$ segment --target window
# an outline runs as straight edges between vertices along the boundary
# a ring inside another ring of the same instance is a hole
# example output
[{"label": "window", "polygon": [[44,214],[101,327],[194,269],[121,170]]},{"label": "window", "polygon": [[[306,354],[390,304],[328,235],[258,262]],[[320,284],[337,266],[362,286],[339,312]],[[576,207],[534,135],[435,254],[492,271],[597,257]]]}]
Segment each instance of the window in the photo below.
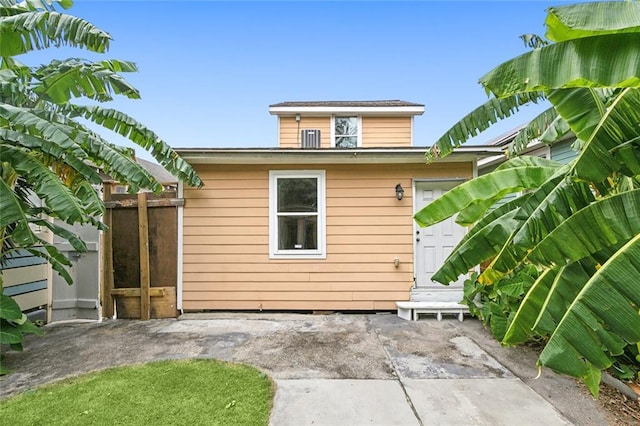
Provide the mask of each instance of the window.
[{"label": "window", "polygon": [[325,171],[270,171],[270,258],[325,258]]},{"label": "window", "polygon": [[355,148],[360,146],[361,133],[360,118],[356,116],[333,116],[333,134],[332,136],[333,146],[337,148]]}]

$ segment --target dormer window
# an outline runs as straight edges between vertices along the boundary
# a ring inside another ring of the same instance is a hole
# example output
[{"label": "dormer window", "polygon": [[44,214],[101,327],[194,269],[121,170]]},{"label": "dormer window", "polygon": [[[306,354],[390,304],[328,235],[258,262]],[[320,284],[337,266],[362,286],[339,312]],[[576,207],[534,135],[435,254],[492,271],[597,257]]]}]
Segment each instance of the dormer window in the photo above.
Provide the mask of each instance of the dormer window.
[{"label": "dormer window", "polygon": [[361,145],[361,128],[360,117],[356,116],[333,116],[333,130],[332,145],[336,148],[355,148]]}]

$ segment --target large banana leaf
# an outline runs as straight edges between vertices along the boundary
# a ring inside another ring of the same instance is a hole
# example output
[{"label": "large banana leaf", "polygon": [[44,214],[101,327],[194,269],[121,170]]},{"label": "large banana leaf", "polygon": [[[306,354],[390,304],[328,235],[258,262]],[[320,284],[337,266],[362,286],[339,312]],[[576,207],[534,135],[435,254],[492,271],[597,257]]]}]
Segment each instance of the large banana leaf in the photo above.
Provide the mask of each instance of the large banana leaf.
[{"label": "large banana leaf", "polygon": [[[490,208],[494,207],[496,203],[504,200],[504,194],[498,193],[493,197],[482,200],[476,200],[460,211],[456,218],[456,222],[464,226],[472,224],[480,220]],[[514,168],[533,166],[552,167],[560,168],[561,164],[551,160],[535,156],[521,156],[512,158],[495,168],[492,172]]]},{"label": "large banana leaf", "polygon": [[595,198],[588,184],[568,178],[562,174],[558,174],[535,190],[519,210],[517,218],[523,220],[522,226],[514,237],[514,244],[527,249],[531,248],[566,219],[579,210],[593,202]]},{"label": "large banana leaf", "polygon": [[4,179],[0,179],[0,230],[12,225],[11,238],[18,244],[24,246],[33,245],[39,241],[29,226],[29,219],[25,212],[27,208],[16,196],[16,193],[7,184]]},{"label": "large banana leaf", "polygon": [[512,217],[517,209],[528,197],[528,193],[497,207],[487,214],[469,230],[443,263],[439,270],[432,276],[432,280],[445,284],[456,281],[459,276],[466,273],[473,267],[489,259],[499,251],[513,230],[509,228],[515,225]]},{"label": "large banana leaf", "polygon": [[[532,248],[546,235],[576,211],[589,204],[595,198],[587,184],[566,179],[564,173],[560,172],[542,184],[539,188],[532,192],[528,198],[518,210],[515,217],[519,222],[517,227],[505,242],[501,250],[477,279],[484,284],[491,284],[511,271],[523,261],[528,250]],[[566,166],[559,170],[566,170],[568,166]]]},{"label": "large banana leaf", "polygon": [[57,104],[65,104],[72,98],[84,97],[104,102],[112,100],[113,94],[122,95],[132,99],[139,99],[140,95],[138,90],[127,82],[119,73],[124,72],[134,72],[138,70],[135,64],[127,61],[109,60],[94,62],[78,59],[68,59],[63,61],[54,60],[49,64],[36,69],[34,75],[39,81],[33,90],[39,97],[47,99]]},{"label": "large banana leaf", "polygon": [[423,227],[429,226],[446,219],[476,203],[490,200],[494,203],[508,194],[532,188],[537,188],[558,172],[559,168],[557,163],[546,160],[530,158],[517,158],[507,161],[499,168],[490,173],[460,184],[420,210],[414,217],[417,223]]},{"label": "large banana leaf", "polygon": [[128,182],[130,192],[137,192],[141,187],[150,189],[155,192],[160,192],[163,188],[149,173],[118,147],[109,143],[93,132],[88,132],[78,136],[85,138],[79,143],[94,161],[96,165],[101,167],[107,174],[121,182]]},{"label": "large banana leaf", "polygon": [[[86,223],[88,220],[84,209],[81,203],[64,183],[47,166],[42,163],[35,157],[20,149],[4,143],[0,143],[0,161],[8,163],[19,174],[24,177],[27,182],[31,184],[36,195],[45,201],[48,207],[61,219],[69,223]],[[7,225],[0,222],[0,227]]]},{"label": "large banana leaf", "polygon": [[55,246],[44,241],[40,240],[41,245],[36,247],[32,246],[24,248],[32,255],[43,258],[51,265],[52,269],[58,273],[68,284],[72,284],[73,280],[66,268],[72,265],[66,256],[57,250]]},{"label": "large banana leaf", "polygon": [[[584,141],[584,145],[575,164],[575,171],[578,177],[598,182],[624,167],[633,174],[640,174],[637,164],[640,153],[640,140],[631,141],[638,136],[638,124],[640,120],[640,89],[627,89],[617,91],[611,95],[597,90],[581,89],[560,90],[548,95],[551,101],[579,138]],[[630,142],[627,150],[618,149],[621,145]]]},{"label": "large banana leaf", "polygon": [[501,343],[508,345],[514,345],[526,342],[532,336],[536,334],[543,334],[534,332],[534,326],[537,322],[539,328],[543,330],[552,330],[556,328],[553,324],[553,320],[547,312],[542,309],[560,267],[555,267],[546,270],[541,274],[528,291],[511,321]]},{"label": "large banana leaf", "polygon": [[547,265],[556,264],[564,264],[569,261],[575,261],[591,255],[605,248],[625,242],[640,233],[640,188],[602,199],[584,208],[563,222],[549,234],[529,253],[528,257],[531,261]]},{"label": "large banana leaf", "polygon": [[41,152],[58,162],[64,163],[82,175],[89,182],[96,184],[101,184],[101,178],[94,168],[88,166],[85,162],[88,158],[87,154],[77,145],[71,139],[61,144],[55,143],[46,139],[3,128],[0,128],[0,139],[11,143],[17,146],[21,146],[30,150]]},{"label": "large banana leaf", "polygon": [[473,236],[459,243],[435,274],[432,276],[432,280],[445,284],[456,281],[460,275],[467,273],[473,267],[489,259],[498,253],[503,247],[506,240],[508,240],[518,223],[515,219],[515,211],[512,210],[498,217],[494,220],[482,226],[478,224],[473,228],[480,227],[480,231],[473,234]]},{"label": "large banana leaf", "polygon": [[58,144],[62,147],[67,148],[77,144],[73,137],[76,131],[73,127],[68,126],[57,123],[54,125],[48,120],[41,118],[28,108],[23,108],[4,103],[0,103],[0,127],[7,128],[11,128],[21,132],[35,136],[40,136],[53,143]]},{"label": "large banana leaf", "polygon": [[640,315],[637,310],[640,305],[640,233],[625,245],[594,273],[571,304],[549,340],[539,359],[540,363],[559,372],[578,377],[584,377],[589,374],[592,367],[603,369],[611,366],[611,360],[607,352],[612,353],[619,352],[620,337],[630,344],[640,342]]},{"label": "large banana leaf", "polygon": [[82,117],[119,134],[145,149],[150,151],[154,158],[171,173],[191,186],[196,187],[202,187],[203,183],[191,166],[178,156],[172,148],[154,132],[131,117],[119,111],[98,106],[66,105],[61,111],[68,113],[70,117]]},{"label": "large banana leaf", "polygon": [[29,51],[43,49],[53,46],[58,47],[64,45],[82,48],[96,52],[105,52],[109,47],[110,35],[84,19],[69,15],[45,11],[24,11],[18,14],[13,14],[20,9],[10,11],[5,5],[0,12],[0,51],[4,57],[15,56]]},{"label": "large banana leaf", "polygon": [[549,144],[555,142],[570,131],[568,124],[558,114],[554,107],[546,110],[529,122],[526,126],[519,130],[517,135],[509,145],[508,152],[508,156],[513,156],[518,154],[525,150],[532,141],[540,141]]},{"label": "large banana leaf", "polygon": [[603,2],[585,3],[549,8],[545,23],[547,27],[546,37],[552,41],[557,42],[597,35],[625,32],[640,32],[640,4],[629,1],[621,1],[617,2]]},{"label": "large banana leaf", "polygon": [[431,160],[434,158],[443,157],[451,153],[454,148],[463,144],[472,137],[487,129],[499,120],[509,117],[518,111],[521,106],[531,103],[536,103],[546,98],[542,92],[534,92],[520,94],[500,99],[492,98],[480,106],[476,108],[451,127],[445,134],[440,137],[426,155],[427,159]]},{"label": "large banana leaf", "polygon": [[[0,104],[0,125],[2,120],[25,133],[43,138],[52,143],[66,147],[79,146],[93,162],[115,178],[123,182],[128,182],[133,191],[137,191],[141,187],[148,188],[155,191],[161,191],[161,186],[151,175],[128,155],[93,132],[85,128],[80,124],[53,111],[33,110],[21,108],[6,104]],[[195,175],[194,171],[187,165],[184,169],[189,170]],[[46,118],[39,117],[44,114]]]},{"label": "large banana leaf", "polygon": [[532,51],[499,65],[480,79],[481,84],[498,98],[512,96],[516,94],[574,87],[640,87],[640,32],[596,36],[553,44]]},{"label": "large banana leaf", "polygon": [[60,226],[51,221],[44,219],[37,219],[30,221],[35,225],[45,227],[51,231],[55,235],[69,242],[75,251],[82,252],[87,252],[87,247],[84,241],[76,234],[72,232],[67,229]]}]

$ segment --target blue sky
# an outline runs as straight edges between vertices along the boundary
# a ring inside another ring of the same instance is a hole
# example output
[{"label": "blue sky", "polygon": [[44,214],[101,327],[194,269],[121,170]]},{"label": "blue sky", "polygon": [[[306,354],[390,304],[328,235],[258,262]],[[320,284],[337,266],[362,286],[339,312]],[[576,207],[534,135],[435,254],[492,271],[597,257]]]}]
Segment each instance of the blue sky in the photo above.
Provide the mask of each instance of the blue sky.
[{"label": "blue sky", "polygon": [[[567,2],[539,1],[504,1],[324,2],[294,1],[283,2],[155,1],[117,1],[77,0],[70,13],[88,20],[111,34],[114,40],[107,55],[95,55],[80,50],[60,49],[28,55],[22,59],[31,64],[69,57],[124,59],[136,62],[140,72],[124,76],[141,91],[142,100],[117,100],[112,106],[129,114],[156,132],[173,147],[269,147],[277,145],[277,118],[268,114],[268,105],[284,101],[319,100],[369,100],[398,99],[425,104],[425,115],[415,118],[415,145],[429,146],[462,116],[488,98],[477,82],[482,75],[503,61],[528,51],[518,37],[525,33],[544,34],[545,8]],[[472,141],[482,143],[536,116],[543,108],[531,107]],[[123,138],[104,132],[114,143],[125,144]],[[138,156],[149,159],[149,155],[137,149]]]}]

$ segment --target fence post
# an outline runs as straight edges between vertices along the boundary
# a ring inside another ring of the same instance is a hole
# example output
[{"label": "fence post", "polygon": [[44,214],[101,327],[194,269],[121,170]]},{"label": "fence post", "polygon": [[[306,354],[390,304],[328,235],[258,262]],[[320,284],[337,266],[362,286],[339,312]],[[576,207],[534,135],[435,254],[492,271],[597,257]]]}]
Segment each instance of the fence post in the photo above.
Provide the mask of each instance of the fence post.
[{"label": "fence post", "polygon": [[[103,218],[103,222],[108,228],[102,235],[103,264],[102,287],[101,295],[102,317],[111,318],[114,316],[114,299],[111,292],[114,286],[113,252],[112,235],[113,229],[112,212],[112,208],[106,208]],[[111,200],[111,184],[107,182],[103,182],[103,200],[106,202]]]},{"label": "fence post", "polygon": [[137,195],[138,205],[138,221],[139,237],[140,259],[140,295],[141,301],[140,305],[141,313],[140,318],[143,320],[150,320],[150,271],[149,248],[148,220],[147,203],[146,193],[140,191]]}]

